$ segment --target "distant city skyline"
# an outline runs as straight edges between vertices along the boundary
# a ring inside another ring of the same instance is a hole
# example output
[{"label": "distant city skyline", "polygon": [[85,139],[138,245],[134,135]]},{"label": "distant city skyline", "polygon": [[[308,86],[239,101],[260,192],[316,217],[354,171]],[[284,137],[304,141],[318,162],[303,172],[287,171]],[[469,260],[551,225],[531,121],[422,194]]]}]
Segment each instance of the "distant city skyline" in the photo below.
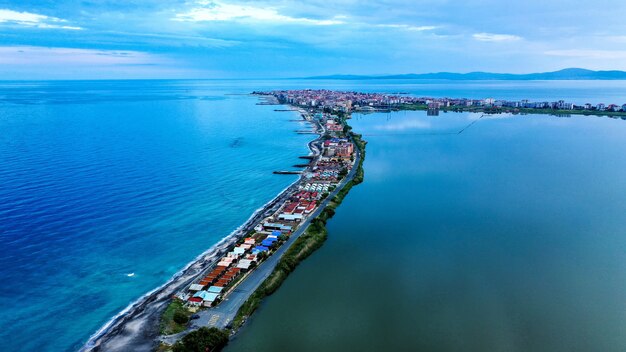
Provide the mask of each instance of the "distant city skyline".
[{"label": "distant city skyline", "polygon": [[280,78],[338,74],[386,74],[481,71],[507,73],[526,73],[552,71],[570,67],[579,67],[596,70],[626,70],[626,23],[619,14],[626,13],[626,3],[604,0],[590,2],[561,0],[546,2],[533,0],[511,2],[470,0],[458,3],[442,0],[408,1],[336,1],[331,4],[318,0],[294,1],[216,1],[206,0],[172,1],[141,0],[131,1],[26,0],[22,1],[0,1],[0,79],[106,79],[135,78]]}]

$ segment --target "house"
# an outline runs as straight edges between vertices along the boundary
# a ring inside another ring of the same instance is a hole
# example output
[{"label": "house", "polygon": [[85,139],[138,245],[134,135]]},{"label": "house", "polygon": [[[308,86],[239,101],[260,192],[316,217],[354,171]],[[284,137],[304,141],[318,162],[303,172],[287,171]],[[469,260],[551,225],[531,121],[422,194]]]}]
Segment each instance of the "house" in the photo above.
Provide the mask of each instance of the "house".
[{"label": "house", "polygon": [[[236,268],[238,268],[242,270],[247,270],[251,267],[253,262],[250,260],[243,259],[245,260],[241,260],[237,265]],[[257,248],[256,246],[255,248]]]},{"label": "house", "polygon": [[225,267],[229,267],[232,263],[233,262],[223,261],[223,260],[218,263],[218,266]]},{"label": "house", "polygon": [[338,132],[343,131],[343,126],[335,121],[336,120],[328,120],[325,125],[325,128],[329,131],[334,132]]},{"label": "house", "polygon": [[200,306],[203,300],[201,298],[197,297],[192,297],[188,299],[188,303],[193,306]]},{"label": "house", "polygon": [[189,291],[201,291],[204,287],[206,285],[200,284],[193,284],[189,286]]},{"label": "house", "polygon": [[266,238],[266,239],[262,241],[261,245],[270,248],[268,247],[272,247],[275,243],[277,241],[276,238]]},{"label": "house", "polygon": [[278,215],[278,220],[287,221],[300,221],[303,219],[303,215],[301,214],[290,214],[282,213]]},{"label": "house", "polygon": [[219,295],[215,293],[211,293],[207,291],[198,291],[192,298],[196,303],[198,298],[199,299],[201,300],[202,305],[208,307],[212,306],[213,302],[216,301]]},{"label": "house", "polygon": [[[256,246],[252,251],[252,253],[256,255],[256,254],[261,252],[265,252],[269,250],[269,248],[264,246]],[[243,268],[238,265],[237,266],[239,268],[246,269],[248,268]],[[243,262],[243,260],[239,263]]]},{"label": "house", "polygon": [[278,230],[282,232],[291,232],[293,228],[292,226],[280,224],[281,223],[274,223],[267,222],[263,223],[263,228],[267,230]]}]

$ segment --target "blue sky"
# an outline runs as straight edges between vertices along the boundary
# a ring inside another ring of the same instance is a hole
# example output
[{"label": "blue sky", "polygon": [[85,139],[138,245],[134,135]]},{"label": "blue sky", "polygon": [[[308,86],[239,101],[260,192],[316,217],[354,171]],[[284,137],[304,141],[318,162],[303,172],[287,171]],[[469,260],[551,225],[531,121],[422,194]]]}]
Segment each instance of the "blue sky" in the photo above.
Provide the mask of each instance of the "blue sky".
[{"label": "blue sky", "polygon": [[338,0],[215,1],[209,0],[169,1],[143,0],[38,0],[0,1],[0,79],[205,78],[273,78],[331,74],[372,74],[481,71],[522,73],[555,70],[568,67],[626,70],[626,2],[601,0],[593,1],[536,0],[516,1],[488,0],[411,0]]}]

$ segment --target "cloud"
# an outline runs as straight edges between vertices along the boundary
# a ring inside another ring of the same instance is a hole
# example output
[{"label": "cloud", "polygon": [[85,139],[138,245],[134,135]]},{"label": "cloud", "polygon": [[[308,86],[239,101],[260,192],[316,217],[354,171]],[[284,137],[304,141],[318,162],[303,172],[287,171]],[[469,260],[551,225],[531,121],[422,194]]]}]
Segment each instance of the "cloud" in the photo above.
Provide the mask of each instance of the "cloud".
[{"label": "cloud", "polygon": [[105,79],[117,78],[128,79],[170,78],[195,78],[212,77],[223,75],[223,72],[204,67],[201,71],[188,66],[179,58],[166,55],[134,50],[81,49],[66,47],[20,46],[0,46],[0,78],[5,79]]},{"label": "cloud", "polygon": [[212,21],[241,21],[264,22],[279,24],[329,25],[335,25],[344,23],[343,19],[346,16],[335,16],[329,19],[318,19],[302,17],[294,17],[285,15],[278,12],[275,8],[269,7],[259,7],[248,5],[240,5],[230,4],[214,1],[198,1],[199,7],[193,8],[186,12],[176,14],[174,20],[181,21],[197,22]]},{"label": "cloud", "polygon": [[555,56],[577,58],[606,59],[626,59],[626,50],[599,50],[577,49],[570,49],[566,50],[550,50],[543,53],[550,56]]},{"label": "cloud", "polygon": [[59,18],[27,12],[19,12],[7,9],[0,9],[0,23],[3,23],[36,28],[51,29],[81,30],[83,28],[80,27],[65,25],[67,21]]},{"label": "cloud", "polygon": [[157,33],[159,32],[151,33],[129,32],[121,31],[107,31],[103,33],[119,36],[153,39],[152,43],[167,43],[167,45],[180,46],[187,46],[189,45],[216,48],[228,48],[243,43],[240,41],[221,39],[197,35],[174,34],[168,33]]},{"label": "cloud", "polygon": [[72,67],[73,66],[104,66],[127,65],[140,65],[159,64],[166,63],[166,60],[147,53],[136,51],[116,50],[83,49],[69,48],[24,46],[5,46],[0,48],[0,65],[9,66],[31,66],[35,65]]},{"label": "cloud", "polygon": [[402,29],[410,31],[428,31],[433,30],[438,28],[440,27],[434,26],[417,26],[402,24],[379,24],[375,26],[377,27],[386,28],[391,28]]},{"label": "cloud", "polygon": [[518,36],[515,35],[505,34],[483,33],[477,33],[472,36],[475,40],[487,42],[507,42],[521,40],[522,38]]}]

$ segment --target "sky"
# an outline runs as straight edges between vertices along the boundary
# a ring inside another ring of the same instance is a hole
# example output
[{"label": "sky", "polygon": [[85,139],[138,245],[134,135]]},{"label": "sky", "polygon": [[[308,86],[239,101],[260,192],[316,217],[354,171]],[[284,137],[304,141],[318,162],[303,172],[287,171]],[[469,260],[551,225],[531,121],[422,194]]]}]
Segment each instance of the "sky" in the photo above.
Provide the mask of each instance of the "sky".
[{"label": "sky", "polygon": [[0,0],[0,79],[103,79],[150,78],[280,78],[335,74],[386,74],[478,71],[520,73],[542,72],[572,67],[605,70],[626,70],[626,1],[588,0],[412,0],[279,0],[269,1],[209,0],[169,1],[145,0]]}]

